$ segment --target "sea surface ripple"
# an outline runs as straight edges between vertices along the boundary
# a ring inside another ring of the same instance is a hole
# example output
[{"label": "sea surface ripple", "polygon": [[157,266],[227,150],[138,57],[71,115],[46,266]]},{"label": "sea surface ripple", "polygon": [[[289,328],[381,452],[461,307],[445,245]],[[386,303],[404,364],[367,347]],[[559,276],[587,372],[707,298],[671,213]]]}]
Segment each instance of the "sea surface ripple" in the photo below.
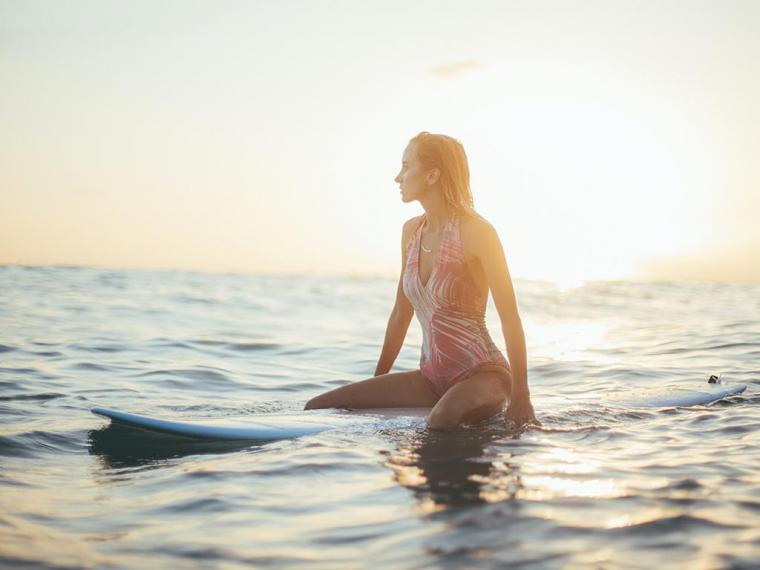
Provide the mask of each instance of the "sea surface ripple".
[{"label": "sea surface ripple", "polygon": [[[0,567],[81,568],[527,568],[757,568],[760,561],[760,286],[751,284],[595,282],[564,289],[550,283],[519,280],[515,283],[528,345],[530,388],[541,427],[515,432],[499,417],[449,434],[426,430],[422,421],[367,424],[269,444],[216,444],[172,439],[112,426],[88,411],[97,405],[170,418],[208,418],[298,411],[315,394],[373,375],[397,285],[388,278],[249,275],[79,268],[0,266]],[[748,384],[747,392],[710,405],[684,408],[621,408],[612,402],[662,388],[702,388],[711,374],[728,384]],[[393,370],[418,368],[421,333],[415,320]],[[487,322],[497,346],[504,347],[498,315],[490,303]]]}]

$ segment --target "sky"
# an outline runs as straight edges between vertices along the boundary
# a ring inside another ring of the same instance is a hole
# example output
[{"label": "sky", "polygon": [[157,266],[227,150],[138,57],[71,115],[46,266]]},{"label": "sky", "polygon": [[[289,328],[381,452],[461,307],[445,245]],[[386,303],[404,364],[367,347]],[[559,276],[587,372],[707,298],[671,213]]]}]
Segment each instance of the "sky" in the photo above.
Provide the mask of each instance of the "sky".
[{"label": "sky", "polygon": [[102,266],[242,272],[397,275],[400,268],[400,240],[403,221],[422,212],[420,203],[402,204],[395,179],[406,142],[421,130],[451,135],[462,142],[469,157],[475,208],[498,229],[512,277],[551,280],[565,285],[596,279],[760,281],[760,112],[760,34],[760,1],[537,1],[533,2],[351,1],[0,1],[0,264]]}]

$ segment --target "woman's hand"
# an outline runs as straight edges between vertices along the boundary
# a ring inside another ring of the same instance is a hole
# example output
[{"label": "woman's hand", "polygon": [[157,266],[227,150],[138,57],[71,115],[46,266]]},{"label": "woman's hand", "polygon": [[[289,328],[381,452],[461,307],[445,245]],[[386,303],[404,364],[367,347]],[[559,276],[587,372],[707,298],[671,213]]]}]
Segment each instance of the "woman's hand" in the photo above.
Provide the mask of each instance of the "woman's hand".
[{"label": "woman's hand", "polygon": [[512,422],[519,428],[525,425],[532,425],[541,426],[542,424],[536,417],[536,416],[528,393],[516,393],[512,398],[506,412],[506,419]]}]

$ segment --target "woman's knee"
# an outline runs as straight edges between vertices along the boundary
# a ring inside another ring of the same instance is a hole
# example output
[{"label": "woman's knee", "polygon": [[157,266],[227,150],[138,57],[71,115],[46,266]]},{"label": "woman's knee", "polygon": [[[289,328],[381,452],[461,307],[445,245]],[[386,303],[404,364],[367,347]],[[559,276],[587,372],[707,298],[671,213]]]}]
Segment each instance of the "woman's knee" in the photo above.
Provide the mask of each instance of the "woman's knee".
[{"label": "woman's knee", "polygon": [[317,401],[317,397],[316,397],[307,401],[304,407],[304,410],[318,409]]},{"label": "woman's knee", "polygon": [[310,399],[305,405],[304,410],[319,409],[323,409],[327,408],[336,407],[329,402],[329,397],[327,397],[327,394],[322,394]]},{"label": "woman's knee", "polygon": [[469,380],[455,386],[443,396],[427,418],[427,424],[430,429],[446,430],[480,422],[502,412],[506,405],[508,394],[499,375],[485,373],[474,378],[474,382]]},{"label": "woman's knee", "polygon": [[429,430],[450,430],[455,429],[461,425],[461,418],[454,414],[449,410],[443,410],[435,409],[426,417],[426,424]]}]

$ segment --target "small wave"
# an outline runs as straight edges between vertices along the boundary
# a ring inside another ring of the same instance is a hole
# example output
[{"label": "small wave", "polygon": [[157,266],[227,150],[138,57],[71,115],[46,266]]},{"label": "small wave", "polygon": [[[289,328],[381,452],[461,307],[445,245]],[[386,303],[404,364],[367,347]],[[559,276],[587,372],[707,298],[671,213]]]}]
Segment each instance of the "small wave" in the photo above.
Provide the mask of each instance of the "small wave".
[{"label": "small wave", "polygon": [[58,393],[40,393],[38,394],[21,394],[10,396],[0,396],[0,401],[39,401],[43,402],[62,397],[64,396],[64,394]]},{"label": "small wave", "polygon": [[575,407],[563,410],[543,412],[541,416],[550,422],[559,424],[568,423],[578,424],[579,423],[588,422],[593,425],[604,424],[609,421],[616,422],[623,420],[632,420],[636,421],[656,417],[655,413],[643,410],[631,410],[605,406],[604,404],[599,403],[591,407]]},{"label": "small wave", "polygon": [[745,319],[742,319],[722,324],[721,327],[727,329],[753,330],[758,328],[758,321]]},{"label": "small wave", "polygon": [[751,433],[757,431],[757,422],[752,422],[741,425],[734,425],[724,426],[711,430],[700,430],[700,437],[716,436],[720,437],[729,435]]},{"label": "small wave", "polygon": [[235,382],[228,376],[224,373],[216,370],[190,369],[164,369],[140,373],[135,375],[135,377],[172,377],[168,379],[163,380],[168,383],[180,387],[186,385],[187,380],[201,380],[214,383],[227,385]]},{"label": "small wave", "polygon": [[608,430],[612,427],[604,425],[594,425],[562,427],[552,427],[544,425],[540,426],[535,426],[534,429],[546,433],[573,433],[604,430]]},{"label": "small wave", "polygon": [[697,352],[700,352],[704,349],[696,347],[686,347],[680,346],[665,350],[645,350],[641,352],[642,355],[647,356],[657,356],[680,355]]},{"label": "small wave", "polygon": [[78,343],[73,343],[69,345],[73,349],[86,351],[90,352],[107,353],[111,353],[122,352],[129,349],[128,347],[119,344],[101,345],[94,345]]},{"label": "small wave", "polygon": [[188,479],[196,479],[212,481],[229,481],[231,476],[232,477],[239,475],[239,471],[223,470],[211,470],[206,469],[202,470],[187,471],[189,472],[182,474],[183,478]]},{"label": "small wave", "polygon": [[217,300],[204,297],[199,297],[187,295],[180,295],[172,298],[173,301],[181,303],[196,304],[210,305],[219,304]]},{"label": "small wave", "polygon": [[40,356],[50,358],[57,358],[63,356],[63,353],[62,353],[58,351],[41,351],[39,352],[34,352],[32,353],[36,356]]},{"label": "small wave", "polygon": [[[181,547],[165,544],[153,548],[149,552],[153,554],[182,557],[194,561],[197,565],[198,561],[208,562],[213,561],[228,562],[233,561],[242,565],[245,561],[227,549],[214,547],[197,547],[188,545]],[[180,566],[185,566],[181,563]]]},{"label": "small wave", "polygon": [[0,424],[7,423],[13,423],[12,416],[26,417],[29,413],[25,406],[17,406],[12,404],[7,405],[5,404],[0,404]]},{"label": "small wave", "polygon": [[193,498],[192,500],[165,505],[158,507],[158,511],[162,514],[167,512],[176,513],[191,513],[195,514],[203,512],[205,513],[226,512],[230,511],[230,504],[226,501],[215,498],[205,498]]},{"label": "small wave", "polygon": [[17,348],[13,346],[0,344],[0,353],[9,352],[16,350]]},{"label": "small wave", "polygon": [[760,348],[760,343],[754,342],[735,342],[733,343],[728,343],[709,345],[703,347],[703,350],[719,350],[739,348],[754,349]]},{"label": "small wave", "polygon": [[[4,367],[0,367],[0,372],[12,373],[17,374],[33,374],[39,371],[34,368],[26,368]],[[2,383],[0,383],[0,386],[2,386]]]},{"label": "small wave", "polygon": [[306,354],[311,352],[314,348],[307,346],[290,345],[290,348],[282,348],[281,355],[284,356],[297,356]]},{"label": "small wave", "polygon": [[191,344],[209,347],[217,347],[223,349],[239,352],[250,352],[279,349],[284,347],[279,343],[268,341],[247,341],[231,342],[224,340],[202,339],[194,339],[189,341]]},{"label": "small wave", "polygon": [[531,372],[544,378],[566,377],[569,373],[567,363],[553,362],[545,363],[534,365]]},{"label": "small wave", "polygon": [[[14,478],[12,478],[6,474],[0,472],[0,487],[4,486],[21,487],[33,487],[30,483]],[[2,567],[1,563],[0,567]]]},{"label": "small wave", "polygon": [[193,339],[189,341],[190,343],[208,346],[225,346],[229,343],[227,341],[223,341],[206,339]]},{"label": "small wave", "polygon": [[240,343],[232,343],[227,345],[227,348],[233,350],[246,352],[253,351],[275,349],[282,347],[280,344],[271,342],[242,342]]},{"label": "small wave", "polygon": [[255,392],[280,392],[307,393],[313,391],[317,386],[315,383],[301,382],[299,383],[289,383],[268,385],[264,384],[258,384],[246,385],[246,389]]},{"label": "small wave", "polygon": [[35,453],[31,448],[22,441],[21,441],[15,436],[0,436],[0,456],[11,457],[34,457]]},{"label": "small wave", "polygon": [[684,477],[678,480],[661,487],[657,488],[657,491],[696,491],[705,487],[698,481],[690,477]]},{"label": "small wave", "polygon": [[190,344],[184,342],[179,340],[167,338],[158,338],[150,341],[151,345],[156,348],[167,348],[171,349],[176,348],[181,348],[186,349],[195,350],[195,347]]},{"label": "small wave", "polygon": [[94,371],[110,372],[114,371],[110,367],[97,364],[89,362],[81,362],[70,365],[66,367],[70,369]]},{"label": "small wave", "polygon": [[735,503],[742,507],[756,512],[760,512],[760,501],[744,500],[739,500]]},{"label": "small wave", "polygon": [[75,453],[81,450],[80,444],[81,436],[68,433],[59,433],[39,431],[35,430],[6,436],[0,436],[0,455],[12,457],[33,457],[41,453]]},{"label": "small wave", "polygon": [[662,535],[670,533],[680,533],[686,531],[711,530],[739,529],[746,528],[744,525],[737,525],[722,523],[705,518],[686,514],[682,514],[674,516],[661,518],[637,524],[611,529],[610,532],[624,534],[634,534],[647,536],[652,535]]},{"label": "small wave", "polygon": [[327,463],[311,462],[304,462],[289,464],[279,468],[272,468],[265,470],[252,471],[258,477],[292,477],[297,474],[308,475],[319,473],[337,471],[344,473],[353,470],[357,470],[356,466],[349,463],[341,463],[337,461]]}]

